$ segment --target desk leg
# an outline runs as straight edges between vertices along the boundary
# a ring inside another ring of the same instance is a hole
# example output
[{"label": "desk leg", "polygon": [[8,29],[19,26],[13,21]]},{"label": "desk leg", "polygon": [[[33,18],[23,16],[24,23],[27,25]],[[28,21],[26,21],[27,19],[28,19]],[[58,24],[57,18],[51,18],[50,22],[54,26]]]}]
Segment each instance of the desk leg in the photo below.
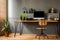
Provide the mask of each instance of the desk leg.
[{"label": "desk leg", "polygon": [[15,38],[17,29],[18,26],[18,23],[15,22],[15,29],[13,30],[15,30],[14,34],[15,32],[14,36]]},{"label": "desk leg", "polygon": [[57,29],[57,33],[58,35],[56,35],[57,40],[58,40],[58,37],[59,33],[58,34],[59,30],[59,23],[58,21]]},{"label": "desk leg", "polygon": [[20,35],[22,35],[23,31],[23,25],[21,21],[20,26]]}]

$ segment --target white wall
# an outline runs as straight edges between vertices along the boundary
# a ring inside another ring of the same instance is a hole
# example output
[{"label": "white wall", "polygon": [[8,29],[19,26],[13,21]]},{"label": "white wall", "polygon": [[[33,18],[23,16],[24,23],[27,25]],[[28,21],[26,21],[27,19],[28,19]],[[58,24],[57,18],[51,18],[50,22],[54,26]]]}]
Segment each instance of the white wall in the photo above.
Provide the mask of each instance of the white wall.
[{"label": "white wall", "polygon": [[59,10],[60,10],[60,7],[59,2],[60,4],[59,0],[8,0],[8,14],[9,12],[8,17],[10,18],[14,17],[12,18],[18,18],[19,14],[20,13],[24,10],[21,8],[26,7],[27,9],[32,8],[33,8],[37,10],[42,10],[46,11],[47,8],[45,7],[50,6]]},{"label": "white wall", "polygon": [[[19,18],[18,14],[19,14],[18,10],[19,12],[18,8],[18,6],[17,2],[18,4],[17,0],[8,0],[8,19],[10,23],[10,27],[13,32],[15,27],[14,24],[15,26],[14,19]],[[19,7],[19,9],[20,9],[20,8]]]},{"label": "white wall", "polygon": [[[18,0],[8,0],[8,14],[9,12],[8,17],[11,18],[18,18],[19,11],[20,12],[21,12],[21,8],[20,10],[21,6],[20,2],[18,5]],[[20,7],[20,8],[19,9],[19,7]]]}]

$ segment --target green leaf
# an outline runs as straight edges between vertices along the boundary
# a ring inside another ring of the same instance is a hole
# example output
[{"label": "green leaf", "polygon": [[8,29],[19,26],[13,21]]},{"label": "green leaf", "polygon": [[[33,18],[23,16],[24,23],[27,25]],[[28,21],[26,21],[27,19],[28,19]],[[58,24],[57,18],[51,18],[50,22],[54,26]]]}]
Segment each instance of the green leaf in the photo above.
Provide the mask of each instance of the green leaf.
[{"label": "green leaf", "polygon": [[2,28],[1,32],[5,30],[5,26],[4,28]]},{"label": "green leaf", "polygon": [[1,31],[1,32],[9,28],[9,22],[5,20],[3,20],[4,24],[2,27],[3,27]]}]

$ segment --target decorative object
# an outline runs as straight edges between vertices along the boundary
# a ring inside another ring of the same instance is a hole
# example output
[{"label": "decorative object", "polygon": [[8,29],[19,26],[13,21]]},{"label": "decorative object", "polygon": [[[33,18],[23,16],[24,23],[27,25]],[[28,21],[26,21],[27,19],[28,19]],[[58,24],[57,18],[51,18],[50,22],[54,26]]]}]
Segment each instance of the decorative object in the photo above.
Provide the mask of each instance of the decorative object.
[{"label": "decorative object", "polygon": [[58,13],[58,10],[55,8],[50,8],[48,11],[48,13]]},{"label": "decorative object", "polygon": [[48,20],[59,20],[59,13],[48,13]]}]

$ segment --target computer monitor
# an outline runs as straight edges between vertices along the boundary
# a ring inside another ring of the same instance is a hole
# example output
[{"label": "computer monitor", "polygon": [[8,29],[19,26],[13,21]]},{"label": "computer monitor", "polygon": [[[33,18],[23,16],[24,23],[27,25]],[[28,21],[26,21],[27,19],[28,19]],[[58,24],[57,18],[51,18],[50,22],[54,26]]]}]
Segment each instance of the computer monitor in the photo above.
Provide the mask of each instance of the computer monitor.
[{"label": "computer monitor", "polygon": [[35,11],[34,14],[34,18],[32,19],[44,19],[44,15],[45,15],[44,11]]}]

